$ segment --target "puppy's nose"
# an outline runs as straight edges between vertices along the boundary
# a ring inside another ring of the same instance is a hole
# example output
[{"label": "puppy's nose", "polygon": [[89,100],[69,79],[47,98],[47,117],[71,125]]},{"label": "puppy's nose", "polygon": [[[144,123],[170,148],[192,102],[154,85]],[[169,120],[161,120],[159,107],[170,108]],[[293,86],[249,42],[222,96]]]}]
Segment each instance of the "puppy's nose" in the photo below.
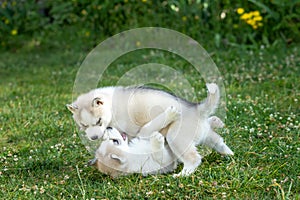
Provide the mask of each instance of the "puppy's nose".
[{"label": "puppy's nose", "polygon": [[107,127],[108,130],[112,130],[112,127]]},{"label": "puppy's nose", "polygon": [[99,138],[97,137],[99,136],[95,135],[91,137],[91,140],[97,140]]}]

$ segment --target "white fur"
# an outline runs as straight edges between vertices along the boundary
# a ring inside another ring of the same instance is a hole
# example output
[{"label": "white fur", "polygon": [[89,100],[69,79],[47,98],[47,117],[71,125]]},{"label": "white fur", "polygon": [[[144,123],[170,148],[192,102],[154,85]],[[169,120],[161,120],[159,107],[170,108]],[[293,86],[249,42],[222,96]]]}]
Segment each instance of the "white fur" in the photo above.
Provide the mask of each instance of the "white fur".
[{"label": "white fur", "polygon": [[[135,138],[129,142],[124,140],[122,143],[114,147],[121,149],[123,153],[115,156],[123,161],[119,165],[126,165],[127,170],[124,171],[124,173],[142,173],[143,175],[160,173],[164,173],[172,171],[176,168],[177,164],[177,160],[175,156],[168,147],[164,147],[164,137],[158,132],[154,132],[150,138],[151,139],[145,139]],[[97,151],[96,156],[100,162],[100,154],[104,155],[104,152],[106,152],[108,143],[111,145],[111,139],[120,138],[118,133],[115,128],[110,131],[109,140],[105,140],[101,145]],[[111,165],[110,167],[115,167],[116,170],[118,170],[118,166]]]},{"label": "white fur", "polygon": [[96,164],[97,168],[102,172],[115,177],[132,173],[142,173],[143,175],[170,172],[177,168],[177,158],[165,143],[165,139],[157,130],[162,129],[178,118],[179,114],[175,108],[171,107],[158,116],[152,121],[145,125],[148,127],[143,130],[152,132],[150,138],[133,138],[130,142],[125,134],[122,135],[116,128],[110,128],[106,129],[103,137],[103,141],[97,151],[96,150],[95,159],[91,162]]},{"label": "white fur", "polygon": [[[109,126],[111,126],[122,132],[126,132],[132,138],[137,136],[145,138],[150,137],[149,131],[143,131],[143,126],[165,111],[168,107],[172,106],[181,112],[180,117],[165,128],[159,131],[164,135],[170,148],[177,158],[184,163],[183,171],[178,175],[185,176],[191,174],[201,162],[201,157],[197,151],[196,145],[202,144],[213,148],[223,154],[233,155],[233,153],[223,141],[222,137],[217,134],[210,126],[208,118],[215,110],[218,104],[220,95],[218,85],[213,84],[207,84],[208,92],[208,96],[204,103],[198,104],[193,104],[162,91],[150,89],[140,88],[108,87],[94,90],[82,95],[72,104],[67,106],[72,113],[77,125],[87,125],[86,131],[88,132],[91,127],[97,126],[101,127],[102,132]],[[101,99],[102,104],[94,104],[95,99]],[[88,115],[83,118],[80,113],[86,110]],[[97,125],[96,122],[101,119],[101,123]],[[96,137],[100,137],[103,133],[99,133]]]}]

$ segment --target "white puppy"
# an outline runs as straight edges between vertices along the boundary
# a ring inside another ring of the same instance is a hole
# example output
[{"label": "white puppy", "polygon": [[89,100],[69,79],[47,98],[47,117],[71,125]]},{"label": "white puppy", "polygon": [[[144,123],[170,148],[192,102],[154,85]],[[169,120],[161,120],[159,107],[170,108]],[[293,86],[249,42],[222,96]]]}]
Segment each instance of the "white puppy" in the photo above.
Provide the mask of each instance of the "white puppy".
[{"label": "white puppy", "polygon": [[91,165],[95,165],[101,172],[109,175],[114,178],[120,175],[125,175],[133,173],[141,173],[144,175],[151,174],[164,173],[172,171],[177,168],[177,159],[170,149],[168,145],[165,144],[165,138],[157,131],[162,129],[177,119],[180,114],[174,107],[169,107],[165,112],[159,115],[153,120],[147,124],[147,130],[151,131],[150,138],[134,138],[130,141],[125,133],[120,133],[117,129],[110,127],[106,129],[101,143],[95,154],[95,158],[88,163]]},{"label": "white puppy", "polygon": [[[148,128],[149,131],[154,131],[149,138],[134,138],[129,142],[127,135],[118,131],[117,129],[110,127],[106,129],[103,137],[103,141],[95,153],[95,159],[89,161],[89,165],[95,165],[97,169],[101,172],[111,176],[111,177],[115,178],[121,175],[126,175],[134,173],[142,173],[143,175],[152,174],[158,174],[170,172],[176,169],[177,165],[177,158],[173,153],[165,142],[165,139],[157,130],[164,128],[162,121],[165,121],[167,125],[176,119],[180,115],[174,108],[170,107],[162,114],[149,123],[152,129]],[[214,116],[208,119],[209,122],[212,129],[223,127],[223,122],[218,117]]]},{"label": "white puppy", "polygon": [[176,169],[177,163],[177,159],[168,146],[164,142],[165,138],[158,132],[154,132],[150,138],[146,139],[141,139],[135,138],[129,142],[128,137],[122,137],[118,131],[114,128],[110,128],[105,131],[105,138],[96,152],[94,160],[90,161],[90,164],[94,164],[100,172],[107,174],[114,178],[122,175],[126,175],[134,173],[142,173],[143,175],[152,174],[165,173],[170,172]]},{"label": "white puppy", "polygon": [[[210,128],[208,118],[215,110],[218,104],[220,95],[218,86],[215,84],[207,84],[208,92],[208,98],[201,104],[192,103],[162,91],[147,88],[133,87],[129,88],[119,87],[109,87],[93,90],[88,93],[80,95],[75,102],[67,106],[69,110],[73,113],[73,118],[80,128],[87,131],[94,126],[101,126],[102,132],[109,126],[114,127],[121,132],[129,133],[131,137],[149,137],[151,131],[147,130],[151,125],[145,125],[162,113],[171,105],[181,112],[180,117],[160,131],[165,137],[170,148],[177,158],[185,164],[179,175],[185,176],[191,174],[201,162],[201,157],[197,151],[196,145],[203,144],[213,148],[221,154],[233,155],[233,153],[220,136]],[[104,133],[97,135],[91,136],[91,139],[96,139]]]}]

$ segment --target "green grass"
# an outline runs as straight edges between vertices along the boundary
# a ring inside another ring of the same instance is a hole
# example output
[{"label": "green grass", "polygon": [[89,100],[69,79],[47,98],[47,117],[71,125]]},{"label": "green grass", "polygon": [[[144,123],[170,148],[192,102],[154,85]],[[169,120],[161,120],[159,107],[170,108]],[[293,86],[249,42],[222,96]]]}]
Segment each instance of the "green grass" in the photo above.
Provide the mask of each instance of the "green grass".
[{"label": "green grass", "polygon": [[[0,53],[0,198],[5,199],[135,199],[149,198],[188,199],[300,199],[300,144],[299,140],[300,112],[299,102],[300,98],[300,49],[297,45],[286,48],[246,50],[231,49],[226,52],[221,51],[213,52],[213,58],[225,79],[227,98],[227,113],[226,128],[220,132],[236,155],[232,157],[224,157],[214,152],[205,157],[202,164],[192,176],[174,179],[171,174],[143,177],[137,174],[113,180],[109,177],[86,165],[87,161],[92,158],[79,139],[70,114],[64,104],[72,102],[72,89],[75,77],[81,61],[88,52],[82,51],[76,45],[67,47],[38,47],[38,49],[24,49]],[[205,96],[204,84],[186,64],[174,57],[163,53],[151,59],[159,63],[176,64],[178,70],[184,73],[195,89],[200,91],[199,98]],[[134,57],[126,63],[116,62],[100,85],[110,85],[115,83],[124,72],[137,64]],[[180,172],[181,166],[175,171]]]}]

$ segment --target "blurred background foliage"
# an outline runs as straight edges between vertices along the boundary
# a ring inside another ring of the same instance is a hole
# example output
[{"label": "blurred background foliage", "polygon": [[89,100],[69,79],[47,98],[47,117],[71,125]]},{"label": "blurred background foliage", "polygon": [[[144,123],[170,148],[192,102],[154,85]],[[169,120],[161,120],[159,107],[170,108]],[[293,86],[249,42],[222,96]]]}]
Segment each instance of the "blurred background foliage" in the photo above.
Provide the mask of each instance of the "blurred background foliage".
[{"label": "blurred background foliage", "polygon": [[86,41],[92,46],[97,44],[102,40],[110,36],[129,29],[149,26],[170,28],[186,34],[197,40],[202,44],[213,46],[217,48],[224,48],[243,45],[248,47],[271,46],[280,43],[289,44],[299,42],[300,38],[300,0],[250,0],[246,1],[226,0],[222,1],[196,0],[167,0],[163,1],[155,0],[96,0],[92,1],[84,0],[0,0],[0,34],[1,48],[7,49],[16,48],[26,45],[30,47],[35,47],[47,42],[53,42],[53,39],[47,41],[48,36],[58,37],[70,33],[68,39]]}]

